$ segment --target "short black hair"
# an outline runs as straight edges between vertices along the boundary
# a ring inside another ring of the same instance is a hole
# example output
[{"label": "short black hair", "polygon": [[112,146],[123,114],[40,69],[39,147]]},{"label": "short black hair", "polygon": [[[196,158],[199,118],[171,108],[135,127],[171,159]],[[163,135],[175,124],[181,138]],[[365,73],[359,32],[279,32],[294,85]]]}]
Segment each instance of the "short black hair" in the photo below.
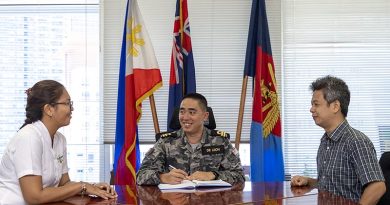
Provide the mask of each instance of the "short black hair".
[{"label": "short black hair", "polygon": [[186,99],[187,98],[193,99],[198,101],[200,106],[203,111],[207,111],[207,106],[208,106],[206,98],[202,95],[198,93],[190,93],[186,95],[185,95],[182,100]]},{"label": "short black hair", "polygon": [[348,108],[350,101],[350,92],[348,87],[346,83],[341,79],[333,76],[328,75],[317,79],[311,84],[310,88],[313,92],[318,90],[322,90],[324,99],[327,101],[328,105],[333,102],[337,100],[340,102],[341,110],[342,113],[346,118],[348,113]]}]

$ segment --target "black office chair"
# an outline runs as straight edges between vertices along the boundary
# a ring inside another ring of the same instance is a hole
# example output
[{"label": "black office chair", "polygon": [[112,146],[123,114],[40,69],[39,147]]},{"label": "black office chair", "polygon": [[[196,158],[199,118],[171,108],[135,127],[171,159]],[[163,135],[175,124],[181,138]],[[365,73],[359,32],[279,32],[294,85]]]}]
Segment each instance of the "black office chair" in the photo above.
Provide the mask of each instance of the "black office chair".
[{"label": "black office chair", "polygon": [[383,195],[377,205],[389,205],[390,203],[390,152],[384,152],[381,156],[379,163],[380,165],[385,178],[386,190],[385,194]]},{"label": "black office chair", "polygon": [[[175,108],[171,119],[169,123],[169,128],[173,130],[179,130],[181,127],[179,119],[179,115],[180,109],[179,107],[177,108]],[[211,107],[207,107],[207,111],[209,114],[208,119],[204,124],[205,127],[212,130],[216,128],[216,124],[212,108]],[[168,132],[163,132],[161,133],[157,133],[155,136],[156,141],[158,141],[161,136]],[[229,136],[230,138],[230,135]]]}]

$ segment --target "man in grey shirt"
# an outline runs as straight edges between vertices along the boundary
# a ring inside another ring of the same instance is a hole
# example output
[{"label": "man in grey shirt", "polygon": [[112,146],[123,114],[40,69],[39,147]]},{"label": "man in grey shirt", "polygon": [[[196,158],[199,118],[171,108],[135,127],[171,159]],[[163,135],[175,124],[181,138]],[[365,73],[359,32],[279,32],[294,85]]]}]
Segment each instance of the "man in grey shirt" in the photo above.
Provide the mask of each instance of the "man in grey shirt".
[{"label": "man in grey shirt", "polygon": [[358,202],[363,205],[373,205],[377,203],[381,196],[385,193],[386,189],[382,172],[378,162],[373,144],[365,134],[351,127],[346,119],[350,98],[350,92],[345,82],[337,77],[327,76],[318,79],[311,84],[311,89],[313,92],[310,111],[315,122],[318,126],[322,127],[325,131],[320,144],[317,155],[317,166],[318,174],[317,179],[301,176],[294,176],[291,180],[291,186],[303,186],[308,185],[313,186],[317,186],[320,191],[324,190],[351,200]]}]

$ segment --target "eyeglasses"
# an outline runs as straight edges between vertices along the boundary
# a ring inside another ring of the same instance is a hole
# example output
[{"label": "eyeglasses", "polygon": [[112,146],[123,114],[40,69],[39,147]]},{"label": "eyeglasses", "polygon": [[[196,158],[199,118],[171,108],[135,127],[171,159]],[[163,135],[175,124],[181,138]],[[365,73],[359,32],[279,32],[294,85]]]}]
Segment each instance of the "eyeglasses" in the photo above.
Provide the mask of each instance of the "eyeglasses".
[{"label": "eyeglasses", "polygon": [[73,106],[73,101],[70,101],[66,102],[60,102],[52,103],[50,104],[55,105],[60,104],[69,106],[72,110]]}]

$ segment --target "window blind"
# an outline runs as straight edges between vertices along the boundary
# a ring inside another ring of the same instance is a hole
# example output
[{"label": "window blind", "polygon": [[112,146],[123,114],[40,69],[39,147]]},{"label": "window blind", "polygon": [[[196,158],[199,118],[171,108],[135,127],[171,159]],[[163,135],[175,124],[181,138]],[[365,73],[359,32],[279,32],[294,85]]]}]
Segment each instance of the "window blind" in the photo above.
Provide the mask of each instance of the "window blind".
[{"label": "window blind", "polygon": [[324,132],[322,128],[315,125],[309,112],[311,99],[310,83],[319,77],[330,74],[344,79],[348,85],[351,92],[351,100],[347,119],[352,126],[368,135],[375,147],[379,157],[380,151],[389,150],[390,100],[390,69],[390,3],[386,0],[374,0],[370,1],[354,0],[319,0],[315,1],[305,0],[299,0],[293,1],[283,0],[282,20],[283,40],[283,68],[282,72],[283,86],[284,150],[286,173],[311,175],[316,177],[316,156],[321,137]]}]

